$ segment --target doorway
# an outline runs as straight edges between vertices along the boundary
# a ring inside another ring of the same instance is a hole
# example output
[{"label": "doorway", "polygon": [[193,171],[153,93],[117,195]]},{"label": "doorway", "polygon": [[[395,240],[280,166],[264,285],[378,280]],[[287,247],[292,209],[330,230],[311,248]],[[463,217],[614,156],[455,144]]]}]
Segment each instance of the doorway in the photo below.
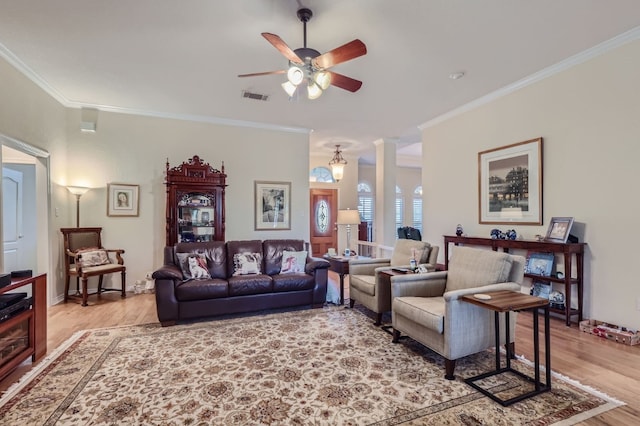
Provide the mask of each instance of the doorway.
[{"label": "doorway", "polygon": [[6,272],[22,269],[31,269],[34,275],[42,273],[48,273],[48,304],[51,305],[51,300],[54,277],[50,252],[49,223],[49,156],[47,152],[10,137],[0,134],[2,173],[2,228],[0,232],[3,240],[3,250],[0,259],[0,267]]},{"label": "doorway", "polygon": [[314,256],[321,256],[327,253],[329,248],[333,248],[337,249],[337,231],[336,224],[338,205],[338,198],[337,189],[324,189],[312,188],[310,192],[310,239],[311,251]]}]

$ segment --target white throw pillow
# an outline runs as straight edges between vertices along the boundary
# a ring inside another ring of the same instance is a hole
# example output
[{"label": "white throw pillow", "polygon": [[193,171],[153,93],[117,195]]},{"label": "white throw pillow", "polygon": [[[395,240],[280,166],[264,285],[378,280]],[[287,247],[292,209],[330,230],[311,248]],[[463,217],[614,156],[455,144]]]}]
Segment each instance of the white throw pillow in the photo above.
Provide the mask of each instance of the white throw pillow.
[{"label": "white throw pillow", "polygon": [[307,251],[283,251],[281,269],[280,274],[294,273],[305,273],[305,268],[307,255]]},{"label": "white throw pillow", "polygon": [[246,252],[244,253],[240,253],[234,254],[234,265],[235,269],[233,275],[234,276],[254,274],[261,274],[262,253],[254,253]]},{"label": "white throw pillow", "polygon": [[203,253],[177,253],[177,255],[181,269],[183,273],[184,279],[210,279],[211,277],[208,271],[206,257]]},{"label": "white throw pillow", "polygon": [[79,262],[81,267],[89,267],[98,266],[111,263],[109,259],[106,251],[102,249],[91,249],[87,250],[83,250],[78,253],[81,255]]}]

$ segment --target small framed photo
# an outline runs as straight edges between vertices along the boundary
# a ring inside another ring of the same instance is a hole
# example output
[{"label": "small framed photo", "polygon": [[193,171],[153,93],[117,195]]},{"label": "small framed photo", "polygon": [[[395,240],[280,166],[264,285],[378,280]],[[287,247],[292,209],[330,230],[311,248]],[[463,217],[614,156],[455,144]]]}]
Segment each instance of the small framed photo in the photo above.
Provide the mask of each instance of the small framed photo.
[{"label": "small framed photo", "polygon": [[139,216],[139,185],[135,185],[118,183],[109,183],[107,189],[107,215],[111,217],[135,217]]},{"label": "small framed photo", "polygon": [[566,243],[569,236],[570,232],[574,219],[573,217],[552,217],[546,234],[545,241],[562,243]]},{"label": "small framed photo", "polygon": [[530,290],[530,294],[537,297],[548,299],[551,292],[551,287],[552,287],[550,282],[538,281],[534,281]]},{"label": "small framed photo", "polygon": [[525,269],[525,273],[536,275],[545,276],[551,276],[553,269],[555,257],[553,253],[530,253],[527,258],[527,261]]},{"label": "small framed photo", "polygon": [[287,230],[291,229],[291,182],[277,182],[255,181],[255,230]]}]

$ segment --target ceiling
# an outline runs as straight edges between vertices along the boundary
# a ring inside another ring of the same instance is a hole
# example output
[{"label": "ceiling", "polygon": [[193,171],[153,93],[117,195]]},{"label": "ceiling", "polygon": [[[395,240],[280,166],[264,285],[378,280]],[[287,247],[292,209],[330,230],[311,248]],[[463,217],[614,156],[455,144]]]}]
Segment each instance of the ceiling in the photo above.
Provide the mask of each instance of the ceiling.
[{"label": "ceiling", "polygon": [[[299,131],[310,130],[310,152],[325,154],[329,160],[335,144],[342,144],[346,158],[360,157],[361,163],[375,162],[374,140],[384,139],[397,140],[399,165],[420,165],[420,125],[519,82],[625,33],[637,34],[640,23],[640,0],[480,0],[132,0],[125,3],[100,0],[0,0],[0,53],[68,107],[90,106],[108,110]],[[280,86],[285,80],[284,74],[238,79],[239,74],[286,69],[287,60],[259,34],[266,31],[277,34],[293,49],[303,46],[303,27],[295,13],[302,6],[312,9],[314,16],[307,25],[307,46],[323,53],[358,37],[367,45],[367,55],[335,66],[332,70],[364,82],[356,94],[331,86],[320,99],[290,101]],[[242,90],[270,96],[266,102],[242,97]],[[464,77],[453,81],[448,75],[464,71]]]}]

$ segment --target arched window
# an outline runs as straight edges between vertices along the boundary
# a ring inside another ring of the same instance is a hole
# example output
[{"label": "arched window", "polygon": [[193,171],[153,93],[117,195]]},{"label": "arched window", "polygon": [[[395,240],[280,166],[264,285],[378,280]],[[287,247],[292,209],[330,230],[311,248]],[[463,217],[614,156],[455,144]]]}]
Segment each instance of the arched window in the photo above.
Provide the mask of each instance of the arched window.
[{"label": "arched window", "polygon": [[404,219],[403,221],[404,213],[404,204],[402,196],[402,191],[399,186],[396,185],[396,190],[395,211],[395,215],[396,229],[405,226],[403,225]]},{"label": "arched window", "polygon": [[412,227],[416,228],[422,232],[422,195],[423,193],[421,185],[415,188],[413,195],[413,210]]},{"label": "arched window", "polygon": [[309,182],[324,182],[331,183],[335,182],[330,170],[326,167],[316,167],[311,170],[310,175]]}]

